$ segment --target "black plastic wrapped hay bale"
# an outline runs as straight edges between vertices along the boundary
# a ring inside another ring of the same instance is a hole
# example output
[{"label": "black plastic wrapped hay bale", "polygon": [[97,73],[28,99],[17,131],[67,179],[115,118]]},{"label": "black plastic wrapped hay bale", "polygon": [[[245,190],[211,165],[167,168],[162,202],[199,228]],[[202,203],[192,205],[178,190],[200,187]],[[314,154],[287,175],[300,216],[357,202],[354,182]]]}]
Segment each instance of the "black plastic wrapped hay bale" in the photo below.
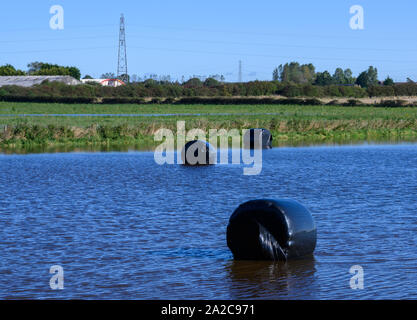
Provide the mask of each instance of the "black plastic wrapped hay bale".
[{"label": "black plastic wrapped hay bale", "polygon": [[317,235],[315,223],[311,214],[304,206],[293,200],[271,200],[266,199],[250,201],[239,206],[231,216],[227,230],[227,243],[234,256],[235,260],[279,260],[284,261],[295,258],[311,255],[314,251],[316,244]]},{"label": "black plastic wrapped hay bale", "polygon": [[213,148],[208,142],[200,140],[194,140],[186,143],[182,151],[181,155],[183,164],[189,166],[197,166],[210,165],[215,164],[217,156],[216,152]]},{"label": "black plastic wrapped hay bale", "polygon": [[255,138],[258,139],[260,134],[262,135],[261,142],[262,143],[261,148],[264,149],[271,149],[272,147],[273,136],[269,130],[261,128],[256,128],[258,129],[251,129],[247,131],[246,132],[243,138],[243,144],[244,148],[253,150],[254,148],[255,150]]}]

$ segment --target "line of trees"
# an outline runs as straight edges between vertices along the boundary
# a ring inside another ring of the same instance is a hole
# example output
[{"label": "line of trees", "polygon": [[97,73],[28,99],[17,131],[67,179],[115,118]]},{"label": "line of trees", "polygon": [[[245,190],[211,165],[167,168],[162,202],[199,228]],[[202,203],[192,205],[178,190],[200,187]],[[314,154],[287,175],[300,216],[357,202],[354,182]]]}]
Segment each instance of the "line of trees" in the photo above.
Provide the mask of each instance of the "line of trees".
[{"label": "line of trees", "polygon": [[9,64],[5,64],[7,65],[0,66],[0,76],[22,76],[26,75],[26,72],[24,71],[15,69],[15,67]]},{"label": "line of trees", "polygon": [[0,100],[11,101],[48,101],[53,98],[67,98],[76,101],[89,101],[96,99],[113,99],[112,101],[119,99],[121,103],[130,99],[141,99],[149,97],[156,98],[224,97],[229,98],[233,97],[270,96],[278,95],[288,97],[308,97],[317,98],[328,97],[341,98],[345,97],[352,98],[400,96],[417,96],[417,84],[409,83],[390,85],[374,85],[364,88],[357,86],[348,86],[334,85],[320,86],[309,84],[297,84],[274,81],[257,81],[242,83],[223,83],[211,78],[202,81],[196,77],[182,84],[178,83],[164,82],[149,79],[143,82],[130,84],[118,87],[105,87],[95,83],[72,86],[57,82],[47,82],[31,87],[9,86],[0,87]]},{"label": "line of trees", "polygon": [[52,64],[40,62],[32,62],[27,65],[28,70],[26,71],[16,69],[12,65],[8,64],[0,67],[0,76],[62,76],[71,76],[79,80],[81,77],[81,73],[79,69],[75,67],[61,66],[56,64]]},{"label": "line of trees", "polygon": [[[57,83],[44,83],[28,88],[16,86],[4,86],[0,88],[0,99],[10,101],[35,97],[40,99],[47,98],[63,98],[92,99],[141,99],[147,97],[160,98],[213,97],[233,97],[268,96],[279,95],[287,97],[310,97],[314,98],[331,97],[346,97],[351,98],[401,96],[417,96],[417,84],[410,80],[406,83],[396,85],[389,76],[382,84],[378,80],[378,70],[372,66],[355,78],[350,69],[337,68],[332,76],[328,71],[317,72],[312,64],[301,65],[296,62],[278,66],[273,73],[274,81],[254,81],[242,83],[225,83],[222,75],[214,75],[208,78],[196,76],[188,80],[172,81],[170,77],[150,75],[145,79],[134,78],[136,81],[120,87],[105,87],[93,82],[81,85],[73,86]],[[0,66],[0,75],[70,75],[78,79],[80,78],[80,70],[74,67],[68,67],[38,62],[29,63],[27,71],[18,70],[10,65]],[[114,78],[114,74],[103,74],[103,78]]]},{"label": "line of trees", "polygon": [[[171,76],[169,75],[146,74],[142,77],[136,74],[127,75],[130,83],[144,82],[147,80],[153,80],[158,81],[162,83],[176,82],[184,83],[191,79],[197,78],[204,82],[209,79],[213,79],[219,82],[224,82],[225,78],[223,75],[217,74],[206,76],[198,75],[194,75],[190,77],[186,81],[186,77],[182,76],[180,81],[177,80],[173,80]],[[117,77],[113,72],[102,73],[101,78],[104,79],[113,79],[120,78],[124,77],[124,75]],[[82,79],[92,79],[91,75],[87,75]]]},{"label": "line of trees", "polygon": [[[366,70],[360,73],[357,78],[354,77],[352,71],[348,68],[344,70],[338,67],[332,75],[329,71],[319,72],[315,72],[315,67],[311,64],[300,64],[297,62],[292,62],[281,65],[274,69],[272,74],[273,80],[287,83],[302,84],[309,84],[321,86],[338,85],[357,85],[363,88],[367,88],[371,86],[375,86],[379,84],[378,77],[378,71],[376,67],[371,66]],[[388,76],[382,84],[387,86],[394,84],[393,80]]]},{"label": "line of trees", "polygon": [[[314,64],[301,64],[297,62],[292,62],[277,66],[273,71],[273,81],[289,84],[295,84],[319,86],[329,86],[333,85],[346,86],[352,86],[357,85],[363,88],[374,86],[381,84],[387,86],[394,85],[393,80],[388,76],[382,83],[378,81],[378,69],[372,66],[360,73],[358,77],[354,77],[351,69],[347,69],[337,68],[332,75],[329,71],[317,72]],[[28,70],[26,71],[15,69],[12,65],[8,64],[0,67],[0,76],[48,75],[67,75],[79,79],[82,77],[79,69],[75,67],[63,66],[41,62],[32,62],[27,65]],[[170,76],[158,76],[154,74],[146,75],[142,78],[135,74],[126,76],[132,83],[144,83],[151,80],[164,84],[171,83],[180,84],[188,87],[190,83],[196,83],[198,88],[200,81],[202,86],[206,85],[209,87],[222,83],[226,80],[223,75],[212,75],[208,77],[200,76],[194,76],[188,80],[182,77],[181,81],[173,81]],[[112,71],[104,74],[100,77],[115,79],[116,75]],[[92,79],[92,76],[86,75],[83,79]],[[412,82],[409,78],[407,82]]]}]

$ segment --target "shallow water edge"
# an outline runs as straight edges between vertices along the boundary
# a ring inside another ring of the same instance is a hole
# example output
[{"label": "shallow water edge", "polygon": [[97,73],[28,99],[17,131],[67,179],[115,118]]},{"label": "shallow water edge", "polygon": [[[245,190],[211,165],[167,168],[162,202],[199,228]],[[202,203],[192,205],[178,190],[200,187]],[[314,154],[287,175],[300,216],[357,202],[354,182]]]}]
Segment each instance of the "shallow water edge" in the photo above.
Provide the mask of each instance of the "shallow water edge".
[{"label": "shallow water edge", "polygon": [[[153,152],[160,142],[148,141],[149,140],[139,143],[112,143],[112,142],[92,144],[68,144],[46,145],[4,146],[0,146],[0,154],[12,155],[13,154],[31,154],[54,153],[66,153],[89,152],[136,152],[140,151],[147,152]],[[417,143],[417,139],[413,139],[407,140],[403,139],[359,140],[345,140],[324,141],[311,140],[281,141],[273,140],[273,147],[277,148],[288,147],[322,147],[356,146],[381,145],[407,145]]]}]

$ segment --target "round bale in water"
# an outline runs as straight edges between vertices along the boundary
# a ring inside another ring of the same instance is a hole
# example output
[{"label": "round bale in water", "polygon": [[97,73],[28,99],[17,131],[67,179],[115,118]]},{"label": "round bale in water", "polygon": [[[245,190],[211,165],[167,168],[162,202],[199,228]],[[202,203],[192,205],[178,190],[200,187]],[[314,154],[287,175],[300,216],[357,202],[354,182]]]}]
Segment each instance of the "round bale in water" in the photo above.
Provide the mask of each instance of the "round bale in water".
[{"label": "round bale in water", "polygon": [[208,142],[200,140],[194,140],[186,143],[182,151],[182,164],[189,166],[195,166],[210,165],[215,164],[217,157],[216,153],[212,146]]},{"label": "round bale in water", "polygon": [[261,138],[262,143],[261,148],[264,149],[271,149],[272,147],[272,143],[273,137],[270,131],[266,129],[261,128],[258,128],[254,129],[247,130],[243,138],[243,142],[244,148],[253,150],[254,148],[255,150],[255,141],[260,141],[254,139],[259,139],[259,136],[262,135]]},{"label": "round bale in water", "polygon": [[278,260],[283,261],[304,256],[311,255],[314,251],[316,244],[317,235],[315,223],[311,214],[304,206],[293,200],[273,200],[266,199],[250,201],[239,206],[231,216],[227,230],[227,244],[234,256],[235,260]]}]

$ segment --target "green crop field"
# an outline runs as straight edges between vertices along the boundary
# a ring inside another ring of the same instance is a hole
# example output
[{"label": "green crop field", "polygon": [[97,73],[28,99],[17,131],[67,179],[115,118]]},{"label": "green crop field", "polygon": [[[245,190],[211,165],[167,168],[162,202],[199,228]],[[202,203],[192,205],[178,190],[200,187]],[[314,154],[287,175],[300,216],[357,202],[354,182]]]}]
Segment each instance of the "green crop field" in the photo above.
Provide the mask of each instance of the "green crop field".
[{"label": "green crop field", "polygon": [[[141,145],[146,149],[158,144],[153,141],[153,134],[162,127],[176,131],[177,121],[185,121],[187,130],[194,128],[204,129],[207,133],[209,129],[245,129],[257,127],[268,128],[274,135],[276,145],[285,145],[319,143],[344,143],[370,141],[417,141],[417,108],[348,107],[332,106],[256,105],[114,105],[15,103],[0,102],[0,147],[5,148],[21,148],[29,146],[45,146],[132,145]],[[101,116],[104,114],[143,115],[145,116]],[[69,116],[74,114],[95,115],[99,116]]]},{"label": "green crop field", "polygon": [[154,104],[136,105],[131,104],[109,105],[81,104],[24,103],[6,102],[0,102],[0,115],[11,114],[172,114],[191,113],[195,114],[206,113],[278,113],[280,117],[284,118],[323,119],[373,119],[377,118],[384,119],[417,119],[417,108],[407,107],[396,108],[366,107],[317,106],[279,105],[185,105]]}]

